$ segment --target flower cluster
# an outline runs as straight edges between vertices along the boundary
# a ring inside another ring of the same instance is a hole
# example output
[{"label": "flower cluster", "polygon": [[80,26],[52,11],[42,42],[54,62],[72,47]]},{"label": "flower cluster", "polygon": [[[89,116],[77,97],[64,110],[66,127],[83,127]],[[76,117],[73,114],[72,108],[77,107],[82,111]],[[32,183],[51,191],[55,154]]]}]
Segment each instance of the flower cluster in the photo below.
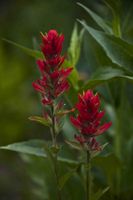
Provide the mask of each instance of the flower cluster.
[{"label": "flower cluster", "polygon": [[43,35],[42,33],[42,40],[41,49],[44,55],[45,59],[43,60],[37,60],[37,64],[41,73],[41,78],[34,82],[33,81],[33,85],[34,89],[41,93],[43,106],[44,105],[52,104],[53,100],[55,99],[67,90],[68,90],[69,86],[67,79],[68,75],[72,72],[72,68],[68,68],[64,69],[63,70],[62,65],[65,59],[65,56],[61,56],[62,47],[64,39],[64,38],[63,34],[59,35],[56,30],[50,30],[47,34]]},{"label": "flower cluster", "polygon": [[100,107],[100,100],[98,94],[94,95],[92,91],[90,90],[87,91],[82,94],[84,95],[79,95],[79,101],[76,105],[77,111],[78,109],[78,114],[76,118],[75,119],[72,115],[70,118],[70,119],[72,123],[80,132],[80,134],[75,136],[75,139],[83,145],[87,145],[88,148],[93,151],[94,150],[100,150],[100,146],[98,142],[96,141],[95,137],[101,134],[107,130],[111,125],[111,122],[105,123],[102,126],[101,124],[101,120],[103,117],[105,113],[104,111],[99,111]]}]

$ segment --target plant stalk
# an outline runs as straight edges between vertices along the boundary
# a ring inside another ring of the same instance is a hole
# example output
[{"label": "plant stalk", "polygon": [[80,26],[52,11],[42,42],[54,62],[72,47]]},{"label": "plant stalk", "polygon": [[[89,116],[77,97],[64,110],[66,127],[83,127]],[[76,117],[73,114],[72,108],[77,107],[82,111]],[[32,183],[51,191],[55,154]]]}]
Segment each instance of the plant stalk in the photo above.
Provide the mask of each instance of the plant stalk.
[{"label": "plant stalk", "polygon": [[57,160],[58,162],[57,157],[57,153],[55,153],[54,156],[54,169],[56,181],[57,188],[56,186],[57,190],[57,199],[60,200],[61,200],[61,193],[59,187],[59,178],[58,171],[58,167],[57,163],[58,165]]},{"label": "plant stalk", "polygon": [[[59,189],[59,182],[58,167],[58,155],[56,154],[59,154],[55,151],[54,153],[53,151],[53,158],[54,158],[53,160],[54,170],[56,182],[57,194],[57,199],[60,200],[61,200],[61,193]],[[57,133],[56,135],[56,130],[55,125],[56,127],[56,122],[54,110],[54,102],[51,106],[52,122],[52,126],[51,131],[52,137],[53,147],[57,148],[57,143],[56,139]]]},{"label": "plant stalk", "polygon": [[87,151],[87,153],[86,158],[87,156],[86,161],[86,166],[87,164],[86,169],[86,200],[91,200],[91,160],[90,151]]}]

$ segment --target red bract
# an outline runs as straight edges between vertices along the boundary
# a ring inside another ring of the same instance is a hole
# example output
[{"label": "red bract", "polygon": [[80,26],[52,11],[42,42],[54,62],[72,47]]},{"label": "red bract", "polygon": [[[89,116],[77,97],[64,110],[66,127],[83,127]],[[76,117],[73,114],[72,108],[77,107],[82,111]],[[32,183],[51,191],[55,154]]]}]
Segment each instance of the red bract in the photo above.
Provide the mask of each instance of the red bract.
[{"label": "red bract", "polygon": [[43,35],[42,33],[42,38],[43,44],[41,46],[42,51],[44,54],[44,56],[48,59],[52,59],[50,58],[56,55],[60,55],[61,51],[62,51],[62,47],[64,39],[64,35],[61,34],[61,35],[58,34],[56,30],[51,30],[47,33],[49,34]]},{"label": "red bract", "polygon": [[42,102],[44,105],[52,103],[54,99],[55,99],[67,90],[69,89],[69,85],[67,79],[72,70],[72,68],[68,67],[70,68],[62,69],[61,67],[65,59],[65,56],[61,56],[60,53],[61,53],[64,39],[64,38],[63,34],[59,35],[56,30],[50,30],[47,34],[43,35],[42,33],[42,40],[41,49],[45,57],[45,60],[37,60],[37,64],[41,73],[41,78],[33,83],[33,85],[34,89],[41,93],[42,98]]},{"label": "red bract", "polygon": [[96,150],[100,149],[98,144],[95,139],[95,136],[97,136],[101,134],[107,130],[111,125],[112,124],[111,122],[105,123],[102,126],[101,124],[101,120],[103,117],[105,112],[104,111],[100,111],[100,100],[98,94],[94,95],[93,92],[94,91],[89,90],[85,92],[84,91],[83,95],[79,95],[79,100],[77,104],[76,103],[76,107],[78,111],[77,117],[75,119],[72,115],[70,118],[71,121],[74,126],[80,131],[80,135],[76,135],[75,138],[76,140],[82,144],[88,144],[88,146],[92,149],[90,150],[98,149]]}]

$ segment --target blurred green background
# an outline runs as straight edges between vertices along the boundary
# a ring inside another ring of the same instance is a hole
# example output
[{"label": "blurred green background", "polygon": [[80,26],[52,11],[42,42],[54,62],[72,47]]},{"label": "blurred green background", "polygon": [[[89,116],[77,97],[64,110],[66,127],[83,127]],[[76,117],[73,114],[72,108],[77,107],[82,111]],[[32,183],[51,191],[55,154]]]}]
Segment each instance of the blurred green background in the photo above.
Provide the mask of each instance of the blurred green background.
[{"label": "blurred green background", "polygon": [[[1,26],[0,33],[1,38],[0,43],[0,135],[0,145],[4,145],[33,138],[44,138],[44,127],[35,123],[30,122],[27,118],[31,115],[41,115],[41,107],[39,102],[39,98],[32,88],[32,81],[36,79],[38,75],[34,58],[28,56],[18,49],[2,40],[2,38],[5,38],[31,48],[39,48],[40,38],[40,31],[46,32],[50,29],[56,29],[65,35],[64,52],[66,52],[69,45],[71,33],[75,22],[77,18],[86,19],[91,25],[95,22],[77,5],[75,0],[31,0],[28,1],[24,0],[0,0],[0,22]],[[0,151],[0,200],[9,200],[34,199],[31,189],[34,185],[30,178],[27,167],[16,153],[4,151]],[[82,0],[81,3],[94,10],[102,16],[108,16],[108,11],[100,0],[95,1],[89,0]],[[83,54],[78,67],[80,71],[82,67],[89,73],[90,69],[88,69],[87,58]],[[127,12],[130,6],[132,0],[123,1],[123,12]],[[132,32],[129,28],[128,35],[130,40],[132,40]]]}]

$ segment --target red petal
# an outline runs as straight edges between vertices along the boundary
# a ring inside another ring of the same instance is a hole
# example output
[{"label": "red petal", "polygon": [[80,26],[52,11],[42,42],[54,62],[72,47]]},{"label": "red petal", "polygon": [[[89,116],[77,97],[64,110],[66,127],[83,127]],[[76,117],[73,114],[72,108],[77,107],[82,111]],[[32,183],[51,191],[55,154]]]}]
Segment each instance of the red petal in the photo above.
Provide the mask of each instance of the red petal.
[{"label": "red petal", "polygon": [[69,89],[69,85],[67,81],[64,81],[60,83],[57,82],[56,86],[55,84],[55,95],[56,97],[60,95]]},{"label": "red petal", "polygon": [[70,120],[73,125],[78,128],[81,128],[81,124],[79,120],[74,118],[73,116],[70,116]]},{"label": "red petal", "polygon": [[36,62],[41,72],[44,70],[44,64],[43,60],[37,60]]},{"label": "red petal", "polygon": [[64,78],[68,77],[71,72],[73,69],[72,67],[70,68],[63,69],[60,71],[63,78]]},{"label": "red petal", "polygon": [[45,105],[53,103],[52,102],[52,100],[47,98],[48,97],[44,97],[42,100],[42,103]]},{"label": "red petal", "polygon": [[55,71],[50,75],[53,80],[54,78],[54,80],[58,78],[60,74],[60,71]]},{"label": "red petal", "polygon": [[37,90],[39,92],[44,93],[44,88],[35,82],[33,82],[32,85],[36,91]]},{"label": "red petal", "polygon": [[57,54],[60,54],[62,50],[62,46],[64,41],[64,35],[60,35],[58,41],[56,48],[57,52]]},{"label": "red petal", "polygon": [[87,140],[83,137],[79,135],[75,135],[75,139],[79,142],[80,142],[81,145],[85,143],[86,141]]},{"label": "red petal", "polygon": [[56,38],[58,35],[57,31],[53,29],[49,30],[47,34],[47,38],[48,40],[52,40]]},{"label": "red petal", "polygon": [[95,132],[95,136],[97,136],[101,134],[107,130],[108,129],[109,129],[112,124],[112,122],[107,122],[109,123],[106,123],[100,127],[98,129],[96,133]]}]

